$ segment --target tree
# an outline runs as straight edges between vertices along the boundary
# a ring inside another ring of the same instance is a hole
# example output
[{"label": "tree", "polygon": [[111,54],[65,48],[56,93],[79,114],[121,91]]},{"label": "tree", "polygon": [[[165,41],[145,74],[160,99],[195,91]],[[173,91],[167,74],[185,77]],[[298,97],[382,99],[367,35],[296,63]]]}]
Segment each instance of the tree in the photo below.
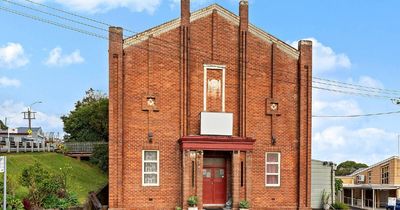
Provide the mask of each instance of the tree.
[{"label": "tree", "polygon": [[99,144],[94,147],[94,148],[92,156],[90,158],[90,162],[94,164],[99,167],[99,168],[105,172],[109,171],[108,170],[108,144]]},{"label": "tree", "polygon": [[341,163],[337,166],[337,169],[335,173],[336,176],[343,176],[348,175],[361,168],[365,168],[369,166],[363,163],[358,163],[354,161],[346,161]]},{"label": "tree", "polygon": [[64,130],[67,134],[66,137],[66,141],[78,141],[82,142],[89,141],[108,141],[108,99],[106,95],[99,91],[95,91],[91,87],[86,93],[85,97],[81,100],[76,102],[74,111],[73,109],[68,115],[61,116],[61,118],[64,123]]},{"label": "tree", "polygon": [[9,128],[3,123],[4,122],[0,120],[0,130],[5,130]]},{"label": "tree", "polygon": [[336,178],[335,181],[335,192],[336,194],[343,189],[343,181],[340,179]]}]

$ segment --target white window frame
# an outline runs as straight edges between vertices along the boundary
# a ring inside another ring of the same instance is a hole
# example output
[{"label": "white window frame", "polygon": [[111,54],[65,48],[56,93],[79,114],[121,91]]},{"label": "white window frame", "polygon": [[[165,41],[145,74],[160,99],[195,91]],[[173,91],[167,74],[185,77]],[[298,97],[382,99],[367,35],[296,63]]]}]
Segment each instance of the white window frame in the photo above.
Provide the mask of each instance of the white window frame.
[{"label": "white window frame", "polygon": [[203,87],[203,111],[206,112],[207,110],[207,82],[208,84],[207,77],[207,71],[208,69],[217,70],[222,70],[222,105],[221,103],[222,112],[225,112],[225,77],[226,65],[205,64],[203,64],[203,65],[204,76]]},{"label": "white window frame", "polygon": [[[390,180],[389,179],[390,173],[389,168],[389,164],[382,166],[381,169],[381,184],[389,184]],[[385,174],[388,176],[383,177],[384,175]],[[385,179],[385,182],[387,181],[387,183],[386,183],[382,183],[384,182]],[[385,169],[385,173],[384,171]]]},{"label": "white window frame", "polygon": [[[279,187],[280,185],[281,178],[280,174],[281,164],[281,153],[279,152],[266,152],[265,155],[265,186],[268,187]],[[278,175],[278,183],[276,184],[268,184],[267,181],[267,175]],[[267,165],[268,165],[271,164],[278,165],[278,173],[268,173],[267,170]],[[278,154],[278,162],[267,162],[268,153],[269,154]]]},{"label": "white window frame", "polygon": [[372,176],[372,171],[371,170],[367,172],[368,176],[368,183],[371,184]]},{"label": "white window frame", "polygon": [[[159,186],[160,174],[159,165],[160,167],[159,150],[142,150],[142,186]],[[145,163],[157,163],[157,172],[145,172]],[[145,183],[145,174],[157,174],[157,183]],[[157,159],[156,161],[150,160],[145,160],[145,152],[157,152]]]}]

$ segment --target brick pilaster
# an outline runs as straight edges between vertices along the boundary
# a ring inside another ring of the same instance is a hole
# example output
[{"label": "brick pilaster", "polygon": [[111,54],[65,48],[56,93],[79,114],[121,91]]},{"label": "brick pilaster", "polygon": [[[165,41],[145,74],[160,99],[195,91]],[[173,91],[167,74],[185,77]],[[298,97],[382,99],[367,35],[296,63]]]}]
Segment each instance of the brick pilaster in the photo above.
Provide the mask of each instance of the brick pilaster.
[{"label": "brick pilaster", "polygon": [[188,113],[189,107],[188,103],[189,99],[189,93],[190,95],[189,88],[189,42],[190,28],[189,30],[190,22],[190,0],[181,0],[181,13],[180,42],[180,136],[182,137],[188,135]]},{"label": "brick pilaster", "polygon": [[246,195],[245,199],[251,203],[252,195],[252,173],[253,169],[252,164],[252,151],[248,151],[246,152],[245,167],[245,174],[246,180],[245,178],[246,190]]},{"label": "brick pilaster", "polygon": [[239,111],[239,135],[245,138],[246,134],[246,86],[247,88],[246,82],[246,78],[247,70],[246,72],[247,62],[247,43],[248,21],[248,0],[241,0],[239,4],[239,15],[240,19],[239,28]]},{"label": "brick pilaster", "polygon": [[123,202],[122,189],[122,169],[123,165],[122,146],[122,124],[123,82],[122,64],[123,56],[123,29],[119,27],[109,27],[109,75],[110,73],[109,80],[109,181],[109,208],[121,208]]},{"label": "brick pilaster", "polygon": [[312,92],[311,88],[312,76],[312,42],[303,40],[299,42],[299,49],[300,53],[298,73],[299,77],[298,79],[299,89],[299,133],[299,180],[298,205],[299,209],[307,209],[311,208],[311,136],[311,99]]},{"label": "brick pilaster", "polygon": [[203,209],[203,173],[202,175],[203,167],[203,151],[197,151],[196,167],[196,192],[198,199],[198,209]]},{"label": "brick pilaster", "polygon": [[241,164],[240,157],[240,151],[233,151],[232,158],[232,194],[233,206],[232,204],[233,210],[238,210],[240,199],[240,162]]},{"label": "brick pilaster", "polygon": [[183,150],[182,153],[182,172],[183,170],[182,181],[182,207],[185,209],[187,209],[188,205],[187,204],[187,200],[191,194],[191,187],[192,189],[191,182],[191,175],[192,165],[192,161],[190,157],[190,151],[188,150]]}]

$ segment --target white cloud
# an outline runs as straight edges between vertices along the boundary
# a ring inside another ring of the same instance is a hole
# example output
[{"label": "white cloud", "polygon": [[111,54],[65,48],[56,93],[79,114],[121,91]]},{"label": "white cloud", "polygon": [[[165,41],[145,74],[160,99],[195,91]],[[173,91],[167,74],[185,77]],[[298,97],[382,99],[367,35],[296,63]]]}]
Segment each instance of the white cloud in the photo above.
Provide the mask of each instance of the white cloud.
[{"label": "white cloud", "polygon": [[[23,119],[23,115],[22,112],[27,110],[27,106],[25,104],[12,101],[13,100],[7,100],[0,103],[0,116],[2,120],[4,117],[8,117],[8,123],[9,127],[28,127],[28,121]],[[32,127],[41,127],[45,132],[52,131],[61,131],[63,127],[63,123],[59,116],[47,114],[43,112],[39,111],[34,106],[33,111],[37,111],[36,115],[36,119],[32,121]]]},{"label": "white cloud", "polygon": [[50,51],[49,56],[45,62],[46,65],[51,66],[64,66],[74,64],[84,63],[84,59],[85,58],[81,57],[80,52],[79,50],[75,50],[75,51],[68,55],[64,55],[62,54],[62,50],[60,47],[56,47]]},{"label": "white cloud", "polygon": [[353,160],[370,164],[377,162],[397,153],[397,141],[396,134],[382,129],[367,127],[369,128],[351,129],[346,128],[343,126],[331,126],[319,132],[314,133],[313,138],[313,158],[325,160],[331,160],[339,163],[348,160]]},{"label": "white cloud", "polygon": [[21,44],[9,42],[5,46],[1,46],[0,49],[0,69],[1,67],[10,68],[16,68],[24,66],[29,62],[29,60],[25,54],[24,50]]},{"label": "white cloud", "polygon": [[323,101],[315,99],[312,101],[313,113],[315,115],[355,115],[362,114],[362,111],[357,102],[358,101],[352,100],[343,100],[327,101]]},{"label": "white cloud", "polygon": [[[339,53],[334,52],[332,48],[324,45],[314,38],[307,38],[302,40],[311,40],[313,43],[313,69],[314,69],[316,73],[323,72],[331,71],[335,70],[339,68],[347,69],[351,68],[351,62],[347,55],[343,53]],[[295,41],[290,43],[290,45],[296,48],[298,47],[298,41]]]},{"label": "white cloud", "polygon": [[368,76],[361,76],[358,80],[354,80],[351,78],[347,79],[348,84],[349,83],[356,84],[369,87],[376,88],[380,88],[380,89],[384,88],[384,85],[379,81],[372,78]]},{"label": "white cloud", "polygon": [[16,79],[12,79],[7,77],[0,77],[0,87],[19,87],[21,83],[20,82],[20,81]]},{"label": "white cloud", "polygon": [[344,132],[345,128],[343,127],[330,127],[320,132],[315,133],[313,139],[314,140],[314,144],[316,144],[320,147],[317,149],[321,149],[334,148],[343,147],[345,143],[344,137],[341,134]]},{"label": "white cloud", "polygon": [[56,2],[65,6],[73,10],[87,12],[92,13],[107,12],[107,11],[121,7],[127,8],[135,12],[141,12],[145,11],[151,14],[160,6],[161,0],[56,0]]}]

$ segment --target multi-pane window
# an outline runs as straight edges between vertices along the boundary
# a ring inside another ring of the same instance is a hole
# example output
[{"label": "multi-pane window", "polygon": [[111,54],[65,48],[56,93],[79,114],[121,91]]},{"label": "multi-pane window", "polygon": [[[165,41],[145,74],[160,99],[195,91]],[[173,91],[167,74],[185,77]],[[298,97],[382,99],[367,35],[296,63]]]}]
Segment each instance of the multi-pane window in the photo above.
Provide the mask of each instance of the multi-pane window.
[{"label": "multi-pane window", "polygon": [[370,184],[371,183],[372,175],[372,171],[368,171],[368,183]]},{"label": "multi-pane window", "polygon": [[145,186],[159,186],[159,151],[153,150],[144,150],[142,156],[142,167],[143,171],[142,176],[142,185]]},{"label": "multi-pane window", "polygon": [[387,165],[388,166],[383,166],[381,169],[381,184],[389,184],[389,166]]},{"label": "multi-pane window", "polygon": [[266,154],[266,158],[265,173],[266,171],[265,178],[266,186],[280,186],[280,153],[272,152],[267,152]]}]

